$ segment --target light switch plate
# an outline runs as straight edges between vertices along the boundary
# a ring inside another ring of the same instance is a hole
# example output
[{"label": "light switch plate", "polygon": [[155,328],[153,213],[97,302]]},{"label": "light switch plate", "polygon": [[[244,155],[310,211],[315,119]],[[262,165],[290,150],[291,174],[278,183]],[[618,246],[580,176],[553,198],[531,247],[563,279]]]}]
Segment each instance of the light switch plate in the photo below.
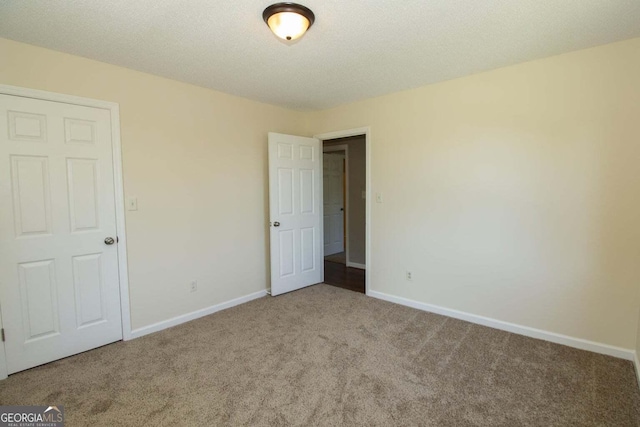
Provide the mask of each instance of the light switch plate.
[{"label": "light switch plate", "polygon": [[137,202],[137,197],[129,197],[127,200],[127,210],[131,211],[135,211],[138,209]]},{"label": "light switch plate", "polygon": [[376,202],[378,203],[382,203],[383,201],[382,193],[376,193]]}]

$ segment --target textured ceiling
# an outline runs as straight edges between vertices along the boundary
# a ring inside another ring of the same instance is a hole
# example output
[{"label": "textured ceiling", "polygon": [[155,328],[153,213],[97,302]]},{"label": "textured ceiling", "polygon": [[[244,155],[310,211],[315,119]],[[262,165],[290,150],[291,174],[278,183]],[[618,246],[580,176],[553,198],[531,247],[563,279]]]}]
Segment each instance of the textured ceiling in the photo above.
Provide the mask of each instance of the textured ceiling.
[{"label": "textured ceiling", "polygon": [[162,76],[268,103],[301,110],[321,109],[361,99],[441,81],[507,65],[640,36],[640,0],[406,0],[402,2],[389,0],[347,1],[343,0],[301,0],[316,13],[316,22],[309,32],[295,44],[287,45],[276,38],[262,21],[261,13],[271,2],[267,0],[4,0],[0,2],[0,36]]}]

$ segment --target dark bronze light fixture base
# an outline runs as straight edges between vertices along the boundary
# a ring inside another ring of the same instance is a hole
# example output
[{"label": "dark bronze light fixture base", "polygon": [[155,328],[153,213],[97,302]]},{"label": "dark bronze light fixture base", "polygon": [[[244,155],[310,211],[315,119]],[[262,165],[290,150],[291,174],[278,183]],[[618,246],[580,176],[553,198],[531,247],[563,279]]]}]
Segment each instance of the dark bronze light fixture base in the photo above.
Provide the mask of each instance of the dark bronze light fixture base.
[{"label": "dark bronze light fixture base", "polygon": [[[262,15],[265,22],[276,35],[281,38],[289,41],[297,38],[303,35],[313,24],[315,20],[315,15],[309,8],[295,3],[283,2],[270,5],[264,10]],[[289,15],[294,14],[298,16],[300,22],[296,22],[298,31],[285,30],[284,35],[281,26],[283,22],[290,24],[291,20],[280,21],[281,17]]]}]

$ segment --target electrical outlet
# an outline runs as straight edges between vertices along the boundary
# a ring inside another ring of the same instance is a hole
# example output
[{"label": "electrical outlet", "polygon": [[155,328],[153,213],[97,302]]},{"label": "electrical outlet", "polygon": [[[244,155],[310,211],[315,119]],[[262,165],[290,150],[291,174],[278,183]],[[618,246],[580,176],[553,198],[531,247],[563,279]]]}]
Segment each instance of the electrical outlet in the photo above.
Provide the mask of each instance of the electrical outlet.
[{"label": "electrical outlet", "polygon": [[190,284],[190,292],[196,292],[197,290],[197,281],[192,281]]},{"label": "electrical outlet", "polygon": [[407,271],[406,274],[406,280],[411,281],[412,279],[412,273],[411,271]]}]

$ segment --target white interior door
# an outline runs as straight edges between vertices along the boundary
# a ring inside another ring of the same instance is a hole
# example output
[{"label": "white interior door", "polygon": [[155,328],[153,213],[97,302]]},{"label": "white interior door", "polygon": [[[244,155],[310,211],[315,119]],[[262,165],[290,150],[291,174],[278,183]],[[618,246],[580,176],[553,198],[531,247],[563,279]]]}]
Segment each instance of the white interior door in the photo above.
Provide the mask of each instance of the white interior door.
[{"label": "white interior door", "polygon": [[344,203],[343,172],[345,155],[342,153],[337,153],[328,152],[324,153],[323,172],[324,232],[324,256],[340,253],[344,251]]},{"label": "white interior door", "polygon": [[320,235],[321,217],[320,167],[321,159],[320,141],[316,139],[273,133],[268,134],[269,163],[270,238],[271,260],[271,294],[275,296],[321,282],[322,278],[322,236]]},{"label": "white interior door", "polygon": [[110,112],[107,110],[0,94],[0,300],[3,324],[6,334],[5,348],[8,373],[13,373],[122,339],[117,253],[117,242],[110,244],[106,238],[116,239],[115,203]]}]

